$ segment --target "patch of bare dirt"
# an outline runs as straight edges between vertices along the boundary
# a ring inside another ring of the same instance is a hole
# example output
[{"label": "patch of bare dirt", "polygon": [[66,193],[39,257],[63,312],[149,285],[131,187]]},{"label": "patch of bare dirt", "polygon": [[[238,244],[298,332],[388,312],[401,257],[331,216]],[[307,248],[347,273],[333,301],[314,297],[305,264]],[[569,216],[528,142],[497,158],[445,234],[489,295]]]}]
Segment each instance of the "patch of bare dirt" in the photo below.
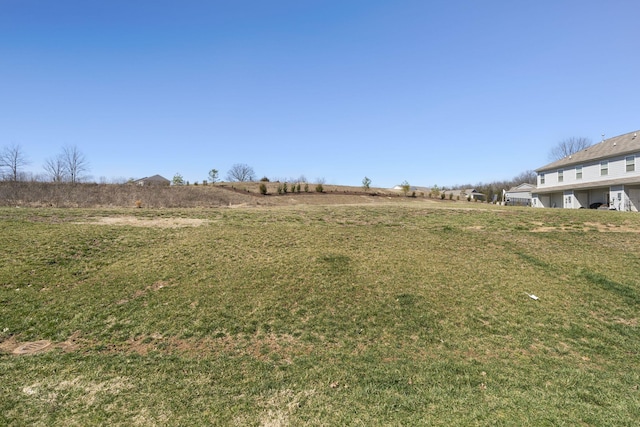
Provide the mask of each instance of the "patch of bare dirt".
[{"label": "patch of bare dirt", "polygon": [[[543,226],[531,230],[531,232],[538,233],[546,232],[561,231],[566,231],[568,230],[564,227]],[[575,231],[577,230],[573,229],[571,230]]]},{"label": "patch of bare dirt", "polygon": [[106,394],[111,395],[115,395],[130,389],[132,387],[128,379],[124,377],[118,377],[100,382],[96,382],[82,376],[76,377],[70,380],[65,379],[60,381],[56,376],[44,378],[42,381],[25,385],[22,389],[22,393],[29,397],[41,400],[56,406],[60,395],[75,395],[79,396],[77,402],[85,406],[90,406],[99,402],[98,397]]},{"label": "patch of bare dirt", "polygon": [[582,228],[575,227],[555,226],[543,226],[541,225],[530,231],[535,232],[560,232],[573,231],[571,232],[580,231],[594,231],[609,233],[640,233],[640,228],[623,225],[622,226],[611,224],[607,224],[592,222],[585,222]]},{"label": "patch of bare dirt", "polygon": [[32,354],[42,352],[47,350],[53,344],[47,340],[38,340],[40,341],[29,342],[21,344],[12,351],[13,354],[21,355]]},{"label": "patch of bare dirt", "polygon": [[[275,334],[236,336],[225,335],[218,338],[211,337],[202,339],[185,339],[155,333],[148,335],[140,335],[123,342],[106,346],[102,351],[109,353],[135,353],[146,356],[149,352],[160,352],[166,354],[180,353],[185,354],[206,356],[214,354],[221,354],[244,355],[263,361],[273,361],[273,356],[282,364],[290,364],[296,356],[310,354],[314,348],[309,344],[301,342],[298,338],[285,334]],[[90,348],[98,343],[84,342],[82,348]]]},{"label": "patch of bare dirt", "polygon": [[594,228],[601,232],[631,232],[640,233],[640,229],[632,227],[626,225],[620,226],[610,224],[594,223],[589,222],[585,223],[585,227]]},{"label": "patch of bare dirt", "polygon": [[77,347],[79,334],[77,331],[66,340],[67,341],[55,343],[48,340],[41,340],[26,342],[18,342],[16,338],[12,336],[8,339],[0,343],[0,351],[17,355],[30,355],[58,349],[65,351],[74,351]]},{"label": "patch of bare dirt", "polygon": [[145,227],[172,228],[191,227],[195,227],[203,225],[208,222],[207,220],[194,218],[162,218],[144,219],[131,216],[117,216],[113,217],[102,217],[86,223],[84,224],[113,225]]}]

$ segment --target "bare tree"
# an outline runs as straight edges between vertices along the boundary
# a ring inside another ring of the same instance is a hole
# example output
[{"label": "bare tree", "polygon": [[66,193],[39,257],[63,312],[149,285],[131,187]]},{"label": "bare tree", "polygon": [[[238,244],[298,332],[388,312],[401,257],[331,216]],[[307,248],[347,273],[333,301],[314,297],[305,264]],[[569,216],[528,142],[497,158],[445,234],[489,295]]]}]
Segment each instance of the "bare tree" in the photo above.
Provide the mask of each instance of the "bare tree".
[{"label": "bare tree", "polygon": [[63,159],[61,155],[51,158],[46,159],[43,167],[49,179],[53,182],[63,182],[65,177],[65,167]]},{"label": "bare tree", "polygon": [[19,181],[21,176],[20,169],[24,166],[31,164],[20,145],[16,145],[14,144],[3,149],[0,153],[0,171],[7,170],[2,174],[7,176],[10,181]]},{"label": "bare tree", "polygon": [[524,183],[532,184],[536,184],[537,182],[537,174],[535,171],[531,170],[527,170],[514,177],[511,184],[515,186]]},{"label": "bare tree", "polygon": [[238,181],[240,182],[255,181],[256,177],[253,168],[245,164],[234,164],[231,168],[227,173],[227,181]]},{"label": "bare tree", "polygon": [[592,141],[588,138],[584,137],[571,137],[561,141],[554,147],[550,151],[548,157],[550,161],[556,161],[564,158],[580,151],[592,145]]},{"label": "bare tree", "polygon": [[61,158],[63,165],[65,174],[71,183],[77,183],[83,179],[83,174],[89,170],[89,165],[83,153],[75,146],[65,146],[62,151]]}]

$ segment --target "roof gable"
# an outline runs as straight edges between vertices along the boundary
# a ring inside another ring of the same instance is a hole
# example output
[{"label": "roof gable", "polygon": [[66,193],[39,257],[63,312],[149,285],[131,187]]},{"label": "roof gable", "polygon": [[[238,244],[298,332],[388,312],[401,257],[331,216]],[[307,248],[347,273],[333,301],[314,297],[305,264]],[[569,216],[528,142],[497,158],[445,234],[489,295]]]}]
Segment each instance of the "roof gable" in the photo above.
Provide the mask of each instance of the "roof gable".
[{"label": "roof gable", "polygon": [[135,183],[153,182],[158,183],[170,183],[171,181],[165,178],[160,175],[157,174],[150,177],[146,177],[132,181]]},{"label": "roof gable", "polygon": [[514,187],[513,187],[508,190],[510,192],[529,191],[530,191],[536,188],[536,185],[535,185],[528,183],[523,183],[519,185]]},{"label": "roof gable", "polygon": [[640,139],[639,130],[622,135],[607,139],[597,144],[595,144],[569,156],[546,165],[535,170],[539,172],[562,168],[568,166],[607,158],[615,156],[627,154],[640,151]]},{"label": "roof gable", "polygon": [[142,178],[148,181],[156,181],[169,182],[171,181],[161,176],[157,174],[147,178]]}]

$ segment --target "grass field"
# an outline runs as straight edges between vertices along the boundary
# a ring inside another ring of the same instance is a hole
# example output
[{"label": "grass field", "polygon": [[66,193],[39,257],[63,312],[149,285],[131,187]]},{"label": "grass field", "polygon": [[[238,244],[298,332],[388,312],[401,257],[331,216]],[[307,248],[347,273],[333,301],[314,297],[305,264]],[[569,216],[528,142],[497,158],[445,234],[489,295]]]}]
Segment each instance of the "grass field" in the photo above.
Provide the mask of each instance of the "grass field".
[{"label": "grass field", "polygon": [[[640,420],[640,214],[585,210],[496,208],[483,204],[438,204],[416,201],[390,204],[163,210],[0,209],[0,425],[244,425],[267,426],[302,425],[397,425],[632,426]],[[15,354],[36,340],[49,347],[31,354]]]}]

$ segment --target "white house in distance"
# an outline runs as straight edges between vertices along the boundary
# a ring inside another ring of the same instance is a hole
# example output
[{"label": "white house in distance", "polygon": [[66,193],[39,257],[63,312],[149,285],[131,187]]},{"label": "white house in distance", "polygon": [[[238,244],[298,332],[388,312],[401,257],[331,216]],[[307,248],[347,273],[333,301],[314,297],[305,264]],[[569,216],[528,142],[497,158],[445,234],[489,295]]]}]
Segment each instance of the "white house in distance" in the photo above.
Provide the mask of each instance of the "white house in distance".
[{"label": "white house in distance", "polygon": [[523,183],[519,185],[511,188],[504,193],[504,200],[505,204],[510,205],[515,205],[528,206],[531,204],[532,196],[532,192],[535,191],[536,187],[535,185],[527,183]]},{"label": "white house in distance", "polygon": [[537,169],[537,186],[532,195],[532,207],[585,208],[603,206],[622,211],[639,211],[640,205],[640,130],[604,140],[576,153]]}]

